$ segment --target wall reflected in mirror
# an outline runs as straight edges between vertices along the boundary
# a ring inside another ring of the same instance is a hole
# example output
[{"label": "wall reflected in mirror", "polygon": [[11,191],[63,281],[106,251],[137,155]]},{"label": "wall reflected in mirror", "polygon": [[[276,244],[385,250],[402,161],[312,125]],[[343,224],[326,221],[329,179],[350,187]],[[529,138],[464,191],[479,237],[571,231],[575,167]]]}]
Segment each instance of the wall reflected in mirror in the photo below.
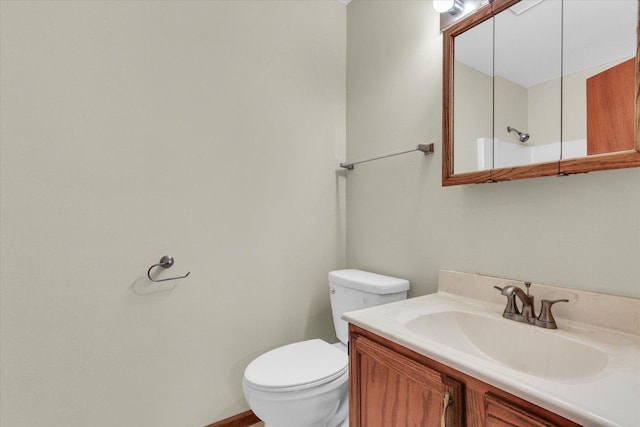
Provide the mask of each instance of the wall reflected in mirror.
[{"label": "wall reflected in mirror", "polygon": [[491,145],[493,140],[493,37],[493,20],[487,20],[456,37],[455,44],[454,81],[454,118],[453,137],[455,141],[454,150],[454,170],[458,173],[492,169],[492,158],[487,161],[486,156],[479,154],[479,150]]},{"label": "wall reflected in mirror", "polygon": [[626,0],[570,0],[563,3],[563,112],[562,140],[566,145],[578,141],[587,141],[583,156],[630,150],[634,150],[635,96],[635,61],[637,42],[638,2]]},{"label": "wall reflected in mirror", "polygon": [[[562,1],[527,1],[518,3],[495,16],[494,60],[495,64],[494,83],[494,117],[493,168],[501,168],[560,160],[561,144],[561,87],[562,65]],[[515,127],[519,132],[508,131]],[[523,133],[529,137],[523,138]]]},{"label": "wall reflected in mirror", "polygon": [[468,172],[535,164],[634,149],[635,101],[635,59],[637,43],[638,2],[633,0],[523,0],[497,14],[492,18],[456,36],[454,53],[453,168],[455,174]]}]

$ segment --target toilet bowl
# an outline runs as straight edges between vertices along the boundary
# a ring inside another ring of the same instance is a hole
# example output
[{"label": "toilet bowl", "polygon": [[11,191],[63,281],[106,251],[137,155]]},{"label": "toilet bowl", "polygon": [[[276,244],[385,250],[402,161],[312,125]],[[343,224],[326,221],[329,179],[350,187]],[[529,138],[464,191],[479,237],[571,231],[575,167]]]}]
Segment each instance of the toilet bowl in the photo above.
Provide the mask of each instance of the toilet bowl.
[{"label": "toilet bowl", "polygon": [[340,319],[345,312],[405,299],[409,285],[409,281],[357,270],[341,270],[329,273],[330,295],[334,324],[340,342],[331,344],[319,339],[298,342],[277,348],[263,354],[252,361],[246,368],[242,384],[246,400],[255,414],[265,423],[265,427],[348,427],[348,386],[347,323]]},{"label": "toilet bowl", "polygon": [[243,387],[246,399],[255,414],[265,422],[266,427],[334,427],[343,425],[348,413],[348,358],[346,352],[322,340],[314,339],[284,346],[263,354],[248,365],[243,380]]}]

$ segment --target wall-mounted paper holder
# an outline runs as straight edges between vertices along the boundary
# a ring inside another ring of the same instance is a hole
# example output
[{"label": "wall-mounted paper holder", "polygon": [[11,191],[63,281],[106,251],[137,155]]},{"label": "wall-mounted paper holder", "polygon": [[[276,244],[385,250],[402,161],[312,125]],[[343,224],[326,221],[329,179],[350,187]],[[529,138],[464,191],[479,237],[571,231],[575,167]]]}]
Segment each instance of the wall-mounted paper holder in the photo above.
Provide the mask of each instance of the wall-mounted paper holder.
[{"label": "wall-mounted paper holder", "polygon": [[161,267],[166,269],[171,267],[174,263],[174,257],[166,255],[160,259],[159,263],[152,265],[148,270],[147,275],[149,279],[153,282],[161,282],[186,278],[191,273],[189,272],[182,276],[174,277],[163,279],[156,279],[152,278],[150,274],[152,269],[156,267]]}]

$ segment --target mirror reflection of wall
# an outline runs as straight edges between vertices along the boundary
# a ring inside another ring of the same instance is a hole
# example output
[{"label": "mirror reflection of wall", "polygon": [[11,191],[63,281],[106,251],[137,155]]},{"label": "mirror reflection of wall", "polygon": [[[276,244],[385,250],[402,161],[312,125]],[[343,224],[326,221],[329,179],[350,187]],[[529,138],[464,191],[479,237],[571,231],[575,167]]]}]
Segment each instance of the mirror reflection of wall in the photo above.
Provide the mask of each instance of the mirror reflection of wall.
[{"label": "mirror reflection of wall", "polygon": [[[494,58],[495,64],[494,167],[506,167],[560,160],[561,117],[562,33],[562,2],[530,0],[518,3],[495,16],[495,42]],[[524,142],[516,132],[508,132],[509,127],[530,135]]]},{"label": "mirror reflection of wall", "polygon": [[459,173],[490,169],[494,166],[483,157],[478,155],[478,141],[486,141],[491,144],[493,137],[493,21],[488,20],[456,37],[454,71],[454,122],[453,137],[456,142],[454,146],[454,170]]},{"label": "mirror reflection of wall", "polygon": [[[626,0],[570,0],[563,3],[563,119],[562,138],[566,145],[578,140],[587,140],[587,147],[581,156],[628,150],[632,150],[634,145],[635,99],[635,61],[637,42],[638,2]],[[580,157],[568,155],[562,158]]]}]

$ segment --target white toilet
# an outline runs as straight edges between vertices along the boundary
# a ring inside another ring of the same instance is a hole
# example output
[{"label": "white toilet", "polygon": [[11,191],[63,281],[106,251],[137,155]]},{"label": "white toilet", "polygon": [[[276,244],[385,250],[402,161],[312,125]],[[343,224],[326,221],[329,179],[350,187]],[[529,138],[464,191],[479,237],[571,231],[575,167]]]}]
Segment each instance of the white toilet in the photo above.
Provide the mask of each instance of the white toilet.
[{"label": "white toilet", "polygon": [[348,358],[347,354],[348,324],[340,318],[343,313],[373,306],[406,299],[409,281],[358,270],[340,270],[329,273],[330,298],[336,334],[340,342],[332,344],[316,339],[289,344],[270,351],[258,357],[247,366],[243,380],[243,388],[246,399],[253,412],[265,423],[265,427],[348,427]]}]

